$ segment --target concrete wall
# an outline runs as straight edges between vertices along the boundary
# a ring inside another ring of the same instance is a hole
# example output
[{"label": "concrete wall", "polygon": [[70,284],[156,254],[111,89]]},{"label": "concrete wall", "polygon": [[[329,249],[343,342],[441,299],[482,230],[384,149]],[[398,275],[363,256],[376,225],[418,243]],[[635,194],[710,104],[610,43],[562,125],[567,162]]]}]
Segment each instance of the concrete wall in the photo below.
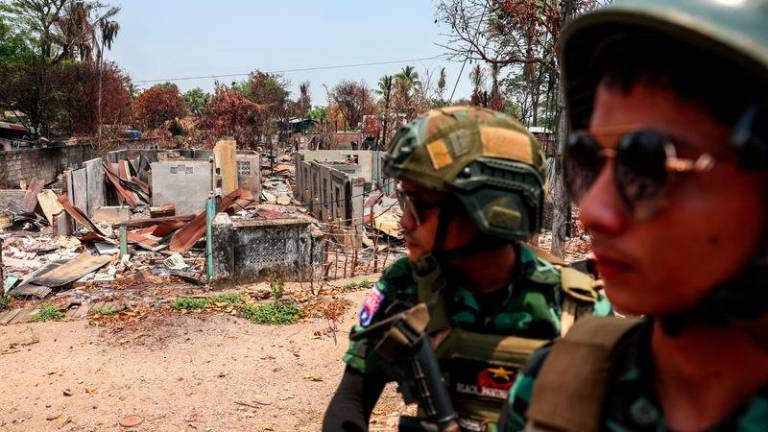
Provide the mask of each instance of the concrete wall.
[{"label": "concrete wall", "polygon": [[211,163],[207,161],[178,160],[180,161],[164,161],[151,163],[152,175],[152,206],[171,204],[175,206],[177,215],[187,215],[198,214],[204,210],[211,188]]},{"label": "concrete wall", "polygon": [[213,223],[214,259],[214,285],[237,285],[267,280],[271,274],[277,274],[287,281],[309,281],[313,276],[317,277],[321,275],[324,258],[324,245],[322,237],[313,237],[311,229],[311,221],[306,218],[284,219],[233,222],[226,214],[218,214]]},{"label": "concrete wall", "polygon": [[[131,159],[136,159],[143,155],[150,163],[157,162],[177,162],[181,163],[185,161],[208,162],[213,155],[212,151],[208,149],[170,149],[148,148],[132,148],[113,151],[108,154],[108,158],[112,163],[116,163],[120,160]],[[240,150],[235,153],[238,164],[238,184],[253,192],[254,196],[258,197],[261,192],[261,172],[260,167],[261,161],[259,153],[254,151]]]},{"label": "concrete wall", "polygon": [[48,182],[54,181],[67,168],[80,168],[84,162],[97,156],[94,147],[89,144],[78,144],[78,145],[17,150],[9,151],[0,151],[0,188],[17,188],[21,179],[28,182],[34,178],[42,179]]},{"label": "concrete wall", "polygon": [[212,154],[211,150],[201,149],[203,150],[193,149],[168,149],[148,148],[146,149],[136,148],[124,149],[113,151],[108,154],[108,158],[112,163],[116,163],[120,160],[129,159],[135,159],[142,155],[151,162],[163,161],[164,160],[189,159],[203,160],[207,161]]},{"label": "concrete wall", "polygon": [[381,178],[381,173],[380,160],[384,153],[380,151],[360,150],[303,150],[298,153],[305,161],[332,162],[344,162],[351,157],[357,157],[357,163],[361,169],[361,176],[368,182],[374,182]]},{"label": "concrete wall", "polygon": [[306,205],[314,216],[324,222],[328,222],[342,220],[345,225],[359,223],[363,210],[365,187],[366,181],[361,175],[361,167],[357,165],[330,163],[323,163],[311,161],[302,161],[296,168],[297,177],[295,194],[297,199]]},{"label": "concrete wall", "polygon": [[238,184],[240,188],[244,188],[250,190],[257,199],[261,193],[261,159],[259,154],[255,152],[239,152],[236,156],[238,175]]}]

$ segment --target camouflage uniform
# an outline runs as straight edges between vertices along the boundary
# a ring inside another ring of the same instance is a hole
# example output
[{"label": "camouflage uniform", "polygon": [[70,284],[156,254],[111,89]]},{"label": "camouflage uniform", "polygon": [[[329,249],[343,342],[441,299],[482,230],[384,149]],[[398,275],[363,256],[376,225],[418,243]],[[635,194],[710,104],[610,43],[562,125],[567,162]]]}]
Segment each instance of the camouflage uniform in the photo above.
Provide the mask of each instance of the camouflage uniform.
[{"label": "camouflage uniform", "polygon": [[[353,333],[421,303],[427,306],[430,318],[425,331],[430,336],[462,427],[467,430],[492,431],[514,376],[534,349],[561,334],[561,315],[572,317],[593,312],[600,314],[610,313],[610,306],[593,291],[589,277],[585,288],[595,297],[579,300],[576,292],[560,287],[583,287],[585,283],[561,283],[573,270],[564,270],[536,256],[531,249],[521,244],[540,229],[544,196],[544,160],[535,138],[522,126],[509,116],[486,109],[469,107],[451,107],[431,111],[398,132],[385,159],[384,172],[389,177],[408,181],[425,190],[443,194],[447,197],[435,205],[440,208],[432,252],[412,260],[403,258],[386,269],[380,281],[368,292]],[[378,340],[363,339],[351,343],[344,359],[348,368],[326,414],[325,430],[342,427],[351,409],[356,409],[363,396],[358,377],[390,381],[397,378],[391,366],[374,350]],[[450,264],[453,260],[511,245],[517,253],[513,276],[506,286],[489,294],[478,295],[457,284],[462,278]],[[479,232],[468,244],[456,249],[445,250],[442,246],[448,224],[458,214],[467,214]],[[355,382],[354,387],[345,387],[345,382]]]},{"label": "camouflage uniform", "polygon": [[[449,286],[445,300],[449,323],[452,328],[487,335],[517,336],[523,338],[530,338],[531,342],[541,344],[560,335],[560,318],[564,296],[560,288],[560,269],[539,258],[526,246],[518,245],[519,258],[513,279],[507,287],[494,295],[490,302],[480,304],[477,298],[461,286]],[[454,404],[463,421],[483,424],[482,420],[465,410],[473,398],[480,397],[486,406],[495,406],[498,413],[517,372],[507,364],[474,361],[456,353],[455,346],[442,349],[438,346],[436,353],[449,388],[454,397]],[[402,258],[390,266],[384,273],[380,281],[368,292],[366,302],[359,314],[366,325],[371,325],[419,303],[418,286],[407,258]],[[343,359],[349,366],[363,373],[389,377],[386,363],[373,348],[377,341],[364,340],[351,342]],[[601,294],[598,301],[591,306],[593,315],[604,316],[611,314],[611,307]],[[492,423],[486,423],[486,432],[496,430]],[[363,327],[358,323],[352,331],[360,331]]]},{"label": "camouflage uniform", "polygon": [[[607,432],[657,432],[670,430],[666,424],[660,404],[653,389],[654,375],[650,349],[651,323],[646,321],[626,335],[622,340],[615,357],[616,368],[609,382],[600,429]],[[526,425],[526,413],[533,395],[533,391],[537,376],[551,349],[548,345],[535,353],[526,367],[521,371],[509,393],[509,398],[500,420],[500,431],[523,431]],[[768,385],[740,407],[730,417],[707,429],[708,432],[758,432],[765,431],[768,424]]]},{"label": "camouflage uniform", "polygon": [[[431,252],[412,261],[404,257],[386,269],[380,281],[367,294],[354,333],[421,303],[427,304],[430,317],[425,332],[430,336],[462,427],[468,430],[494,431],[499,412],[517,371],[534,349],[561,334],[561,315],[575,318],[580,314],[609,314],[610,307],[602,296],[595,294],[588,277],[586,289],[595,297],[578,300],[578,293],[560,287],[584,287],[584,280],[561,283],[573,271],[562,269],[536,256],[532,250],[521,243],[540,230],[544,197],[544,160],[535,138],[522,126],[509,116],[486,109],[469,107],[451,107],[431,111],[398,132],[385,159],[384,172],[389,177],[408,181],[428,191],[444,194],[447,198],[440,202],[434,248]],[[351,343],[344,359],[348,368],[326,414],[325,430],[342,427],[362,397],[359,384],[345,388],[345,382],[359,383],[358,376],[390,381],[396,378],[391,366],[374,350],[378,340],[363,339]],[[506,287],[485,295],[476,295],[458,284],[461,279],[449,263],[453,260],[510,245],[515,248],[516,258],[512,276]],[[448,222],[457,214],[467,214],[479,232],[466,246],[445,251],[442,246]]]},{"label": "camouflage uniform", "polygon": [[[480,333],[510,335],[538,339],[552,339],[560,335],[560,317],[563,294],[560,289],[560,273],[558,268],[539,258],[526,246],[520,244],[518,265],[514,279],[502,292],[498,303],[489,308],[481,306],[470,292],[460,287],[453,287],[448,301],[449,319],[452,326]],[[393,314],[407,309],[418,303],[417,283],[414,279],[411,266],[407,258],[402,258],[386,269],[376,286],[369,291],[368,298],[381,298],[377,309],[373,313],[369,325],[382,320]],[[350,366],[364,373],[379,373],[383,370],[380,359],[367,340],[351,342],[343,360]],[[593,314],[602,316],[610,314],[610,306],[602,295],[593,307]],[[358,323],[354,330],[363,329]],[[512,384],[511,377],[507,384]]]}]

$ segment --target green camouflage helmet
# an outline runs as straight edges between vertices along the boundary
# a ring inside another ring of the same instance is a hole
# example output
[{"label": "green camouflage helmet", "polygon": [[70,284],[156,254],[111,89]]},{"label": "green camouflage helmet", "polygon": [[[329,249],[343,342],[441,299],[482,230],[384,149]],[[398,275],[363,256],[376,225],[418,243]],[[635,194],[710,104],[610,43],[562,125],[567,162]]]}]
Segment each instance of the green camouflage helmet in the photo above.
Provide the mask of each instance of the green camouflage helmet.
[{"label": "green camouflage helmet", "polygon": [[526,240],[541,227],[544,193],[544,160],[536,139],[518,122],[509,116],[491,110],[471,107],[450,107],[433,110],[406,126],[397,133],[390,144],[390,149],[385,158],[384,172],[387,177],[409,180],[429,190],[451,193],[457,197],[481,232],[494,237],[511,240]]},{"label": "green camouflage helmet", "polygon": [[617,37],[641,32],[654,34],[700,47],[714,56],[756,77],[759,82],[765,82],[768,77],[768,0],[618,0],[613,4],[576,19],[566,27],[561,38],[561,54],[562,76],[566,84],[566,96],[572,127],[576,129],[586,128],[593,108],[593,98],[597,78],[592,63],[596,54],[608,42]]}]

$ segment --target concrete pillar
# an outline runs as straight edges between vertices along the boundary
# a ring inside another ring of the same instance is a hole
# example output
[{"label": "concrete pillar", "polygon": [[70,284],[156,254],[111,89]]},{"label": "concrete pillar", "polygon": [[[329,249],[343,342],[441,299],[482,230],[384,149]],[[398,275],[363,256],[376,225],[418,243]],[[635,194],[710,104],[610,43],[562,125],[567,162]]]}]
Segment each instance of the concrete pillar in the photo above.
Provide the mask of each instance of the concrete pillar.
[{"label": "concrete pillar", "polygon": [[235,228],[229,216],[225,213],[218,213],[214,219],[212,224],[213,240],[213,255],[214,269],[212,283],[213,287],[232,287],[235,283]]}]

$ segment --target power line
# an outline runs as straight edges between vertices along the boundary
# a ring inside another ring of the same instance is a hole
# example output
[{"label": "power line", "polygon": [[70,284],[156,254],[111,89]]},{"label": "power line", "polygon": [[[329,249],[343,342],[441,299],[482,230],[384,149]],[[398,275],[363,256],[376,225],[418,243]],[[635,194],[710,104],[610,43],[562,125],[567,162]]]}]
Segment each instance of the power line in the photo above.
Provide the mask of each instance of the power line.
[{"label": "power line", "polygon": [[[339,69],[360,67],[381,65],[396,64],[433,60],[443,57],[443,55],[437,55],[431,57],[417,58],[377,62],[326,66],[307,67],[301,68],[268,71],[265,73],[276,74],[310,71]],[[250,75],[250,73],[239,73],[235,74],[214,75],[206,76],[184,77],[162,79],[140,80],[134,82],[138,84],[171,81],[181,81],[205,79],[230,78]]]}]

